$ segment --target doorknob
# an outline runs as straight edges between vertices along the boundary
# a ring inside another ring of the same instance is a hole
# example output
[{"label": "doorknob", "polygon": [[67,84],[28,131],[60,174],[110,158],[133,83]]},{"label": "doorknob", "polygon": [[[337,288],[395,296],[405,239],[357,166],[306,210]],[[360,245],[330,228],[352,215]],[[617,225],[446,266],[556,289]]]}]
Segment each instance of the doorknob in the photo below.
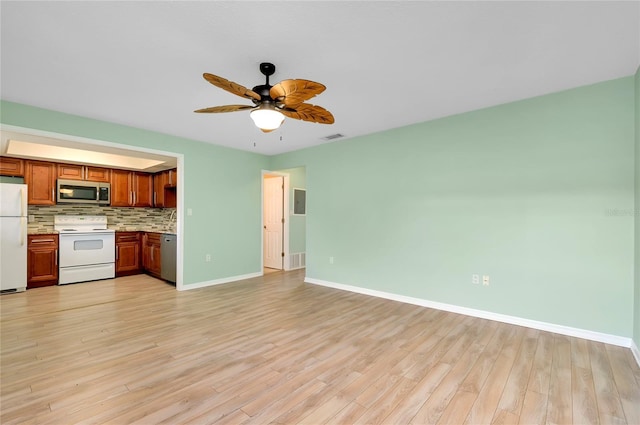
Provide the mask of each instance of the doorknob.
[{"label": "doorknob", "polygon": [[267,228],[265,224],[264,226],[263,226],[265,230]]}]

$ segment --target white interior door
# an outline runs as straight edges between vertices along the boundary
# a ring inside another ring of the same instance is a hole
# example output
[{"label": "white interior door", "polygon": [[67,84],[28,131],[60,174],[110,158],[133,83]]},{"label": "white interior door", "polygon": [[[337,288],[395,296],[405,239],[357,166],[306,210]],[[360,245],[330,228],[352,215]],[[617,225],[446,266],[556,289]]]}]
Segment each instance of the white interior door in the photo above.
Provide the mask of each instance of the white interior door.
[{"label": "white interior door", "polygon": [[284,193],[283,194],[284,178],[281,176],[265,176],[264,181],[264,204],[263,219],[264,235],[263,239],[264,266],[270,268],[279,269],[283,269],[283,223],[284,213],[283,209]]}]

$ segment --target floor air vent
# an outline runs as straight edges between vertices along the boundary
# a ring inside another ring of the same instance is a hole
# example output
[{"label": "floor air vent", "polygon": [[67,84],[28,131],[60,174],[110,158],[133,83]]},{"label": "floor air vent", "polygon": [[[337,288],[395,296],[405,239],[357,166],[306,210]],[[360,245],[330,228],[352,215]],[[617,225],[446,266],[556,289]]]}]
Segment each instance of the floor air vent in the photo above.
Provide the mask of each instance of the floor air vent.
[{"label": "floor air vent", "polygon": [[306,266],[306,255],[303,251],[302,253],[294,253],[290,254],[290,270],[298,269],[307,267]]}]

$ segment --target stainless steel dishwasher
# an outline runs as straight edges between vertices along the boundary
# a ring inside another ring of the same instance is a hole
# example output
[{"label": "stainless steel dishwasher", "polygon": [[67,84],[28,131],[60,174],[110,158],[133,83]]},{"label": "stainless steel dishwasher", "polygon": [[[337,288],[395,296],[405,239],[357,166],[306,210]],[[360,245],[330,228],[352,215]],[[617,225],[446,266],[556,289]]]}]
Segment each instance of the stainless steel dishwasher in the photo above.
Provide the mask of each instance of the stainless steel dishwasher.
[{"label": "stainless steel dishwasher", "polygon": [[176,283],[176,268],[177,246],[177,236],[174,234],[162,234],[161,243],[161,278],[170,282]]}]

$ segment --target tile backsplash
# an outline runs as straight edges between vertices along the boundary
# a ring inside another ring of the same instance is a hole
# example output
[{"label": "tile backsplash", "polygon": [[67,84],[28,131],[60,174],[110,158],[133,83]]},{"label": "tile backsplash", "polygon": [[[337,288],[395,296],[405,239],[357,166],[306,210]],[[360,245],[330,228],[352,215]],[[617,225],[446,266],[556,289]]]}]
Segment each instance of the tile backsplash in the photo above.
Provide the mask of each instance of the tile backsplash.
[{"label": "tile backsplash", "polygon": [[34,220],[28,223],[28,233],[41,233],[54,232],[54,215],[106,215],[109,228],[119,231],[146,231],[175,232],[176,222],[174,213],[173,221],[171,216],[175,208],[125,208],[117,208],[86,205],[42,206],[29,205],[27,214],[34,216]]}]

